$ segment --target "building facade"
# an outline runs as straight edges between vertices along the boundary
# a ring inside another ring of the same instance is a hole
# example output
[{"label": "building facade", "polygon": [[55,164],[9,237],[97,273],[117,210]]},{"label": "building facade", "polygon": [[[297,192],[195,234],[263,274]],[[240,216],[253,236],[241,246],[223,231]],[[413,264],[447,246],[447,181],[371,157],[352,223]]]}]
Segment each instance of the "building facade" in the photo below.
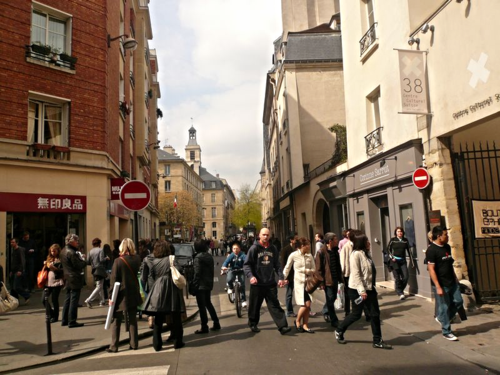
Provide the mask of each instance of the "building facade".
[{"label": "building facade", "polygon": [[[126,45],[127,37],[135,39],[144,48],[146,39],[152,37],[143,30],[150,25],[147,1],[106,2],[98,1],[89,4],[80,0],[56,1],[25,1],[14,6],[5,1],[0,2],[0,12],[2,19],[0,49],[4,51],[0,67],[0,72],[5,78],[0,85],[0,109],[3,115],[0,124],[0,241],[0,263],[9,272],[9,238],[21,236],[23,231],[28,230],[41,251],[39,261],[45,256],[48,248],[54,243],[64,244],[64,238],[69,232],[78,234],[86,250],[90,249],[90,239],[100,237],[104,243],[110,243],[114,238],[133,237],[134,216],[117,201],[112,200],[111,180],[118,178],[141,179],[150,185],[155,197],[156,161],[151,157],[146,168],[138,159],[145,147],[145,137],[141,139],[142,151],[133,136],[146,127],[142,125],[149,114],[144,108],[142,122],[132,115],[141,113],[140,104],[145,102],[143,88],[132,85],[133,75],[129,73],[141,66],[150,70],[150,61],[144,58],[143,49],[130,50],[134,43]],[[140,214],[140,236],[153,237],[158,221],[155,208],[156,200],[152,199],[151,205]],[[147,133],[150,140],[156,139],[156,118],[154,118]],[[153,94],[160,95],[158,86],[153,88]],[[146,178],[153,171],[155,179]]]}]

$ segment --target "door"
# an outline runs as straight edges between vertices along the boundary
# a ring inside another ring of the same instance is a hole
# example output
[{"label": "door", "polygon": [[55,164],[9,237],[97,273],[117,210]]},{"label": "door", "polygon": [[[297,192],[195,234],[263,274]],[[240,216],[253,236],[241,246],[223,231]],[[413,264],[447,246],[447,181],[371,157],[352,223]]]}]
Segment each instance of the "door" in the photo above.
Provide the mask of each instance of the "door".
[{"label": "door", "polygon": [[[390,240],[391,236],[390,230],[389,209],[388,207],[380,208],[381,235],[381,246],[383,250],[385,250]],[[385,280],[392,280],[392,273],[388,272],[387,267],[384,267]]]}]

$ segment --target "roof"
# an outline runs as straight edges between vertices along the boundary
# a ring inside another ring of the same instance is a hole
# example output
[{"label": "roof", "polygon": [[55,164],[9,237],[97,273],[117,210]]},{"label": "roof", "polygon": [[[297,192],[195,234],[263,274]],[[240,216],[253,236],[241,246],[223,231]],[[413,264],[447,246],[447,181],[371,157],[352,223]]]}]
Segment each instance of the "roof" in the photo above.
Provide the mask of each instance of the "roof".
[{"label": "roof", "polygon": [[286,48],[285,63],[296,62],[339,61],[337,62],[342,62],[342,45],[341,34],[337,32],[331,32],[329,33],[291,33],[289,34]]},{"label": "roof", "polygon": [[159,149],[157,151],[158,159],[159,161],[174,160],[181,161],[184,160],[180,157],[176,155],[171,154],[163,150]]},{"label": "roof", "polygon": [[[200,167],[200,176],[202,179],[204,183],[203,184],[203,189],[214,190],[220,190],[224,188],[224,184],[223,183],[220,179],[215,176],[214,176],[207,171],[206,168]],[[212,181],[213,183],[214,181],[215,185],[214,188],[212,183]]]}]

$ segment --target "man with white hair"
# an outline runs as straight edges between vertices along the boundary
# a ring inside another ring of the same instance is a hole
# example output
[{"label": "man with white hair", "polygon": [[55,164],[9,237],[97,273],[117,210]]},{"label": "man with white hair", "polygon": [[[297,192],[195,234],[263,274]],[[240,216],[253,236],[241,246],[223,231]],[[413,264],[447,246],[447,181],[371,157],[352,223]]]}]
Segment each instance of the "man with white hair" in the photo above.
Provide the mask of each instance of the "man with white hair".
[{"label": "man with white hair", "polygon": [[77,322],[77,311],[81,290],[84,284],[82,273],[86,266],[86,262],[83,255],[78,252],[79,238],[76,234],[68,234],[65,239],[66,246],[61,252],[60,257],[63,267],[65,279],[66,297],[64,303],[62,317],[62,326],[67,326],[71,328],[81,327],[85,324]]}]

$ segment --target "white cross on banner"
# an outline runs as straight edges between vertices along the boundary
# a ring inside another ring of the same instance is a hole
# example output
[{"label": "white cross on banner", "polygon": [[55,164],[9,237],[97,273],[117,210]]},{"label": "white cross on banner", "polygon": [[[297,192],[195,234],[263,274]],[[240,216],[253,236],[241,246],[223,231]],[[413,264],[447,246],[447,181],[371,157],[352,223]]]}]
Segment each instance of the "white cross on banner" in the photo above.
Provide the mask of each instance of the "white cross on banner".
[{"label": "white cross on banner", "polygon": [[402,108],[401,114],[429,114],[428,103],[428,95],[426,81],[426,74],[425,51],[403,50],[398,50],[399,57],[400,77]]}]

